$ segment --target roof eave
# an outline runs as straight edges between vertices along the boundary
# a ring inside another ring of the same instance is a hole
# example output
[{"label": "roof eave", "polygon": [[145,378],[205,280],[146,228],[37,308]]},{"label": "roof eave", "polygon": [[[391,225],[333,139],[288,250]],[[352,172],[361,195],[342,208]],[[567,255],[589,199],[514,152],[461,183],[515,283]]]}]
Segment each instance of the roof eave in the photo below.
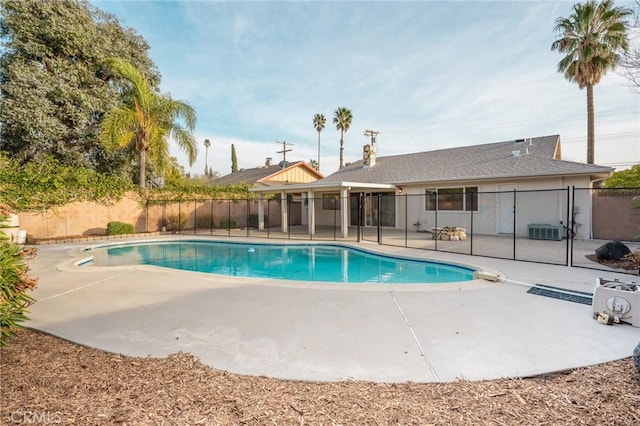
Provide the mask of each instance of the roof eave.
[{"label": "roof eave", "polygon": [[414,185],[426,183],[458,182],[473,181],[502,181],[510,179],[522,179],[546,177],[579,176],[589,176],[591,180],[596,179],[601,179],[610,177],[614,169],[610,168],[601,168],[596,170],[586,171],[574,171],[559,173],[555,172],[537,173],[533,174],[529,173],[504,175],[487,177],[488,176],[472,176],[456,178],[448,178],[428,180],[421,180],[399,181],[394,184],[398,185]]},{"label": "roof eave", "polygon": [[381,184],[345,181],[337,182],[327,182],[317,181],[312,183],[300,184],[295,184],[277,185],[259,188],[250,188],[250,192],[294,192],[321,190],[336,190],[345,189],[349,190],[356,189],[377,189],[396,190],[396,184]]}]

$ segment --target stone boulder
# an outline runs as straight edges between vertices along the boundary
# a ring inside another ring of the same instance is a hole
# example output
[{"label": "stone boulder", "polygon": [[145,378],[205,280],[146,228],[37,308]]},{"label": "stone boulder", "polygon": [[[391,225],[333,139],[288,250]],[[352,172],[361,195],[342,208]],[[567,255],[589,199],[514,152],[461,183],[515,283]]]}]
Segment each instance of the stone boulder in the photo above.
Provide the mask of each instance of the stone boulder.
[{"label": "stone boulder", "polygon": [[600,260],[613,261],[619,260],[623,257],[631,252],[629,248],[624,244],[618,241],[614,241],[606,243],[595,250],[596,257]]},{"label": "stone boulder", "polygon": [[632,357],[634,365],[635,365],[636,369],[640,372],[640,341],[637,346],[635,348],[633,352],[633,357]]}]

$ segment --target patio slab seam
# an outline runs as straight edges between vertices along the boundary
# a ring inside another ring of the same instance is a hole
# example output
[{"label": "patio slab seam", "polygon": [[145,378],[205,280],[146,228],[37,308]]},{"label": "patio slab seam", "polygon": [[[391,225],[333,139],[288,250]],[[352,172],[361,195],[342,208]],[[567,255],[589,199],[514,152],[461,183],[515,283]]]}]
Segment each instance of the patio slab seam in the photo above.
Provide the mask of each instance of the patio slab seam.
[{"label": "patio slab seam", "polygon": [[425,351],[413,328],[413,327],[392,291],[389,292],[389,293],[397,309],[400,313],[413,339],[420,351],[420,355],[423,359],[429,372],[435,381],[436,382],[440,382],[440,379],[433,365]]}]

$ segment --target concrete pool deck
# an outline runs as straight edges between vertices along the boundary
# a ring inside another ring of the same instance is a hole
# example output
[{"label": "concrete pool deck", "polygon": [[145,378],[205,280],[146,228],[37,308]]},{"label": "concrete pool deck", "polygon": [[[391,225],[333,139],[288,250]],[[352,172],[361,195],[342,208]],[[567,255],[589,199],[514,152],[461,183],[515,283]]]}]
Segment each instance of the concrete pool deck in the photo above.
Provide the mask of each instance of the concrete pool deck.
[{"label": "concrete pool deck", "polygon": [[498,284],[484,281],[467,284],[372,286],[319,284],[230,277],[149,267],[70,267],[81,249],[96,242],[38,246],[39,254],[30,264],[32,276],[40,278],[27,326],[82,344],[127,355],[161,357],[181,351],[190,353],[212,367],[234,373],[300,380],[367,380],[381,382],[442,382],[531,376],[629,357],[640,339],[640,329],[627,324],[607,326],[593,320],[591,306],[526,293],[530,285],[545,284],[572,290],[592,292],[598,277],[638,282],[638,277],[617,273],[496,259],[362,243],[354,246],[392,254],[472,265],[485,270],[499,271],[507,280]]}]

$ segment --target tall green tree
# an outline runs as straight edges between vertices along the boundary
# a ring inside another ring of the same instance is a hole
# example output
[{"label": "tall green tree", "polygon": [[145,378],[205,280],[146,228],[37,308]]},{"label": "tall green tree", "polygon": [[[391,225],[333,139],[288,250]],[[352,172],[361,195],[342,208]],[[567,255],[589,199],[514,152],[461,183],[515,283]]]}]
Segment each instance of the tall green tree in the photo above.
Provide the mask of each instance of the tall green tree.
[{"label": "tall green tree", "polygon": [[640,165],[636,165],[628,169],[622,170],[614,172],[611,177],[605,180],[604,185],[605,188],[640,188]]},{"label": "tall green tree", "polygon": [[211,144],[210,140],[209,139],[205,139],[204,141],[205,153],[205,161],[204,176],[208,176],[209,175],[208,164],[208,150]]},{"label": "tall green tree", "polygon": [[594,86],[599,83],[603,75],[615,68],[619,61],[620,53],[628,50],[628,24],[626,19],[633,11],[623,7],[615,7],[613,0],[604,0],[599,3],[593,0],[573,5],[573,13],[567,18],[560,17],[556,21],[555,32],[559,33],[558,37],[553,43],[551,49],[565,55],[558,64],[557,68],[558,72],[563,74],[567,80],[577,83],[580,89],[587,88],[587,163],[593,164],[595,159],[595,123],[594,100]]},{"label": "tall green tree", "polygon": [[0,37],[3,46],[0,62],[0,149],[8,152],[11,156],[25,160],[39,160],[47,154],[69,166],[85,166],[101,172],[110,172],[126,164],[122,154],[108,151],[100,141],[98,135],[101,122],[106,112],[119,103],[118,85],[103,64],[108,57],[120,57],[136,65],[150,80],[155,87],[161,78],[148,55],[149,47],[145,40],[131,29],[122,27],[116,18],[99,10],[84,0],[15,1],[8,0],[0,2]]},{"label": "tall green tree", "polygon": [[340,169],[344,168],[343,156],[344,146],[344,133],[348,131],[350,127],[352,120],[352,114],[351,110],[343,107],[339,107],[334,114],[333,123],[336,124],[336,129],[340,131],[340,143],[339,166]]},{"label": "tall green tree", "polygon": [[233,143],[231,146],[231,172],[234,173],[238,171],[237,157],[236,154],[235,146]]},{"label": "tall green tree", "polygon": [[196,123],[196,112],[187,102],[174,100],[168,95],[164,95],[155,91],[150,83],[136,67],[122,59],[113,58],[108,62],[111,69],[130,83],[128,89],[123,92],[123,105],[112,109],[104,119],[100,135],[101,139],[107,146],[132,147],[139,157],[139,188],[146,188],[146,168],[147,160],[162,174],[168,170],[170,158],[169,151],[169,138],[173,139],[176,143],[188,156],[190,165],[194,163],[197,153],[197,143],[192,133]]},{"label": "tall green tree", "polygon": [[325,126],[326,120],[323,114],[318,113],[314,115],[313,120],[314,127],[318,134],[318,150],[316,166],[315,165],[316,170],[320,171],[320,135]]}]

